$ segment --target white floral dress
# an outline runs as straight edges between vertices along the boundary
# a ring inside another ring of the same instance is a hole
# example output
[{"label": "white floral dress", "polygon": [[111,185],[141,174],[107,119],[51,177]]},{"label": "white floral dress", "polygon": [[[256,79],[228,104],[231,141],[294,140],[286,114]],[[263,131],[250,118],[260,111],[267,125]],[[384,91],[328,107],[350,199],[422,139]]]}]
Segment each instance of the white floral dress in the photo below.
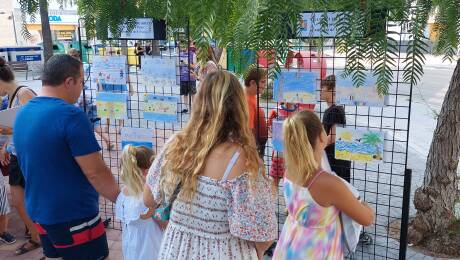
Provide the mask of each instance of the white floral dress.
[{"label": "white floral dress", "polygon": [[121,192],[118,197],[116,203],[116,218],[122,222],[122,247],[124,260],[152,260],[157,258],[162,238],[162,231],[152,218],[146,219],[140,219],[140,215],[147,213],[149,209],[144,205],[142,196],[138,197],[128,196]]},{"label": "white floral dress", "polygon": [[[251,241],[260,242],[274,240],[277,234],[277,223],[274,209],[273,194],[267,179],[260,175],[253,187],[249,187],[249,177],[247,173],[231,180],[226,180],[226,173],[224,179],[216,180],[203,176],[199,177],[195,196],[190,205],[179,198],[175,200],[172,207],[170,221],[164,235],[158,259],[190,260],[203,259],[209,260],[244,259],[257,259],[256,249]],[[160,170],[164,163],[164,153],[162,152],[156,159],[149,171],[147,182],[151,189],[156,203],[161,203],[159,178]],[[229,164],[226,171],[233,166]]]}]

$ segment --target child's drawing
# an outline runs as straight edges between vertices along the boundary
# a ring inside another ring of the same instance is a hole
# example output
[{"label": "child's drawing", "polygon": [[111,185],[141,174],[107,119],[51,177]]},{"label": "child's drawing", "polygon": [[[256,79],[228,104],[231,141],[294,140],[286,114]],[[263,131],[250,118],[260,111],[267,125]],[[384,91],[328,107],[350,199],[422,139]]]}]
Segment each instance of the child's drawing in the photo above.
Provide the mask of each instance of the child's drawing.
[{"label": "child's drawing", "polygon": [[281,120],[274,120],[272,124],[272,138],[273,150],[277,151],[278,152],[283,152],[283,134],[282,136],[283,121]]},{"label": "child's drawing", "polygon": [[96,98],[97,113],[98,117],[104,118],[119,119],[127,119],[127,105],[128,95],[123,93],[99,92],[98,91]]},{"label": "child's drawing", "polygon": [[140,128],[123,127],[121,130],[121,140],[123,149],[126,145],[130,144],[136,146],[144,146],[153,149],[154,143],[153,141],[154,137],[153,130],[150,129]]},{"label": "child's drawing", "polygon": [[379,162],[383,161],[384,143],[384,133],[380,131],[366,130],[336,127],[335,159],[365,162]]},{"label": "child's drawing", "polygon": [[376,81],[376,77],[371,74],[373,73],[367,73],[366,78],[364,85],[359,87],[355,87],[353,81],[350,77],[344,78],[341,76],[337,76],[336,89],[336,102],[343,105],[364,106],[369,106],[382,107],[388,103],[388,96],[382,96],[378,94]]},{"label": "child's drawing", "polygon": [[145,97],[144,111],[143,113],[145,119],[153,121],[170,122],[177,122],[177,108],[179,99],[176,97],[155,95],[151,94],[147,94]]},{"label": "child's drawing", "polygon": [[93,61],[91,68],[91,75],[98,83],[103,84],[121,85],[126,84],[127,80],[127,75],[126,56],[94,56]]},{"label": "child's drawing", "polygon": [[274,83],[273,97],[275,101],[280,102],[285,102],[305,104],[316,104],[316,93],[317,85],[318,73],[314,72],[294,71],[282,71]]}]

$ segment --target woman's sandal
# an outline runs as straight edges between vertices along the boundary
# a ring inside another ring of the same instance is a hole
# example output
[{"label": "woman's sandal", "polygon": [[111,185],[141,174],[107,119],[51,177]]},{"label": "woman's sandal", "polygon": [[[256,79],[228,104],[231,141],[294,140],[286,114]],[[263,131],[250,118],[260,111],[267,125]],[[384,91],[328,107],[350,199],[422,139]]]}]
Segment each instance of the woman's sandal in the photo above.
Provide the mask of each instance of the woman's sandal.
[{"label": "woman's sandal", "polygon": [[26,225],[25,228],[25,238],[30,239],[31,237],[31,233],[27,227]]},{"label": "woman's sandal", "polygon": [[[41,244],[32,240],[33,239],[29,239],[29,240],[18,248],[15,252],[16,255],[22,255],[29,252],[41,247]],[[29,244],[32,246],[26,247]]]}]

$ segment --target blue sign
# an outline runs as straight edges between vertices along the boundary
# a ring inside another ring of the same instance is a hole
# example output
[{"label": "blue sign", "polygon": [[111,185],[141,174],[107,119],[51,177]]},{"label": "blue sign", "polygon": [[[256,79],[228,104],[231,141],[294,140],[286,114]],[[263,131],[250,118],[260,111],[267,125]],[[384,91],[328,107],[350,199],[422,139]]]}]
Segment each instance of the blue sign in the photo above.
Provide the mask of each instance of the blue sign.
[{"label": "blue sign", "polygon": [[16,55],[16,60],[19,61],[41,61],[41,54],[36,54],[32,55]]},{"label": "blue sign", "polygon": [[60,16],[49,16],[49,21],[54,22],[61,22],[62,20]]}]

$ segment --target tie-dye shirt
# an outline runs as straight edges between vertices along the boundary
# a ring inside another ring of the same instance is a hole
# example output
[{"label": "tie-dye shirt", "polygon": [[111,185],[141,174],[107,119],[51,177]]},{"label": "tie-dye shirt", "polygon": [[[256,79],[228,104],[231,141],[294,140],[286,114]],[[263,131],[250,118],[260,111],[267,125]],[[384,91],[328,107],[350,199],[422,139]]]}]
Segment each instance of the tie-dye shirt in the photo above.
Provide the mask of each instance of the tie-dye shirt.
[{"label": "tie-dye shirt", "polygon": [[299,259],[321,259],[319,260],[343,259],[342,235],[339,218],[339,211],[335,206],[323,207],[316,203],[309,192],[308,188],[299,186],[284,178],[284,194],[289,214],[285,223],[276,248],[273,259],[292,260]]}]

